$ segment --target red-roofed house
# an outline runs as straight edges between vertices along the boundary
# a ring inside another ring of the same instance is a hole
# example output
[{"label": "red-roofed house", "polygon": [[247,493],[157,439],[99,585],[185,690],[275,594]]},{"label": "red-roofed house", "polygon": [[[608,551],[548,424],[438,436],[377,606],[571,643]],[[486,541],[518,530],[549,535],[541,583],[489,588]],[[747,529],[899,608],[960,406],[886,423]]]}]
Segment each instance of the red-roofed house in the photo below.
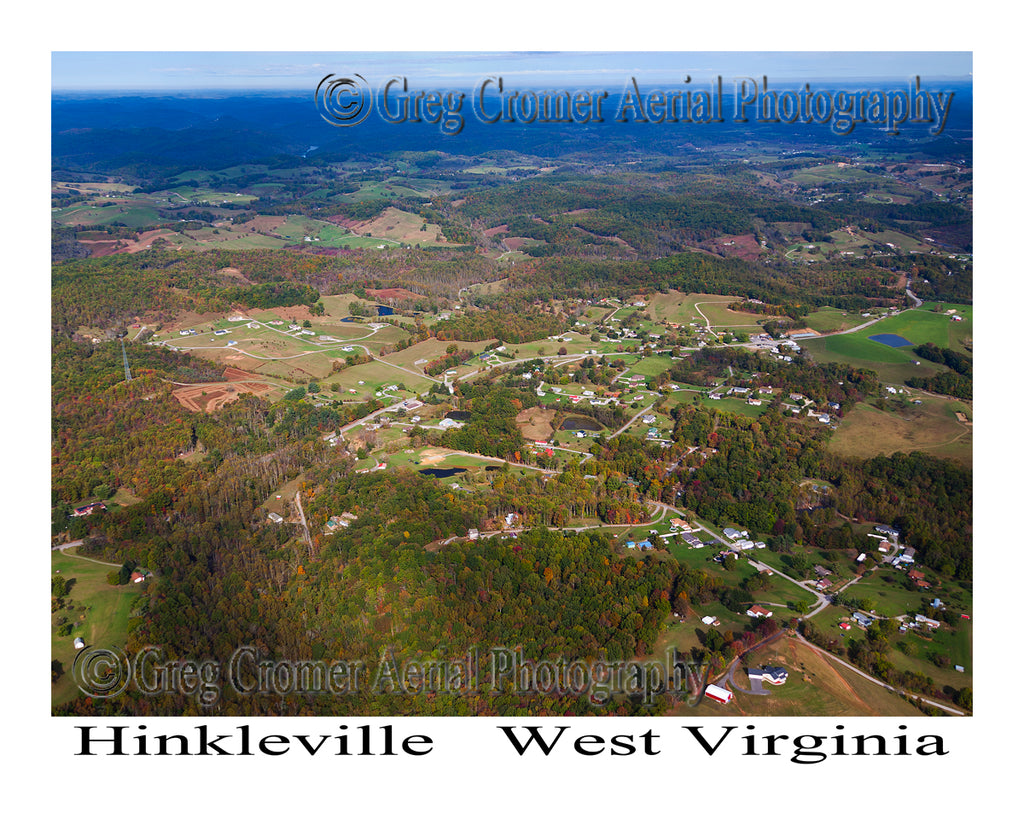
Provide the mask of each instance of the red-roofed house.
[{"label": "red-roofed house", "polygon": [[756,604],[749,608],[746,612],[747,616],[758,617],[769,617],[773,616],[773,612],[767,610]]}]

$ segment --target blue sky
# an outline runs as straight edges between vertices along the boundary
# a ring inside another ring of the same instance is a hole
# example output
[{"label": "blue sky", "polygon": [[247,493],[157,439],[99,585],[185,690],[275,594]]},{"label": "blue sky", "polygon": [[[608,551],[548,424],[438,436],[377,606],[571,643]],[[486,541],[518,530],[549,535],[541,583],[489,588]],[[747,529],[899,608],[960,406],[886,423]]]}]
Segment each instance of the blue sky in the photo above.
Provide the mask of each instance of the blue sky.
[{"label": "blue sky", "polygon": [[921,77],[925,79],[967,79],[973,69],[971,52],[751,52],[430,52],[54,52],[51,59],[53,91],[174,90],[231,89],[300,90],[312,89],[325,74],[361,73],[372,85],[395,75],[467,88],[486,76],[500,75],[523,85],[587,86],[618,85],[633,75],[640,81],[665,83],[680,82],[687,74],[696,82],[709,77],[766,76],[771,80],[817,80]]}]

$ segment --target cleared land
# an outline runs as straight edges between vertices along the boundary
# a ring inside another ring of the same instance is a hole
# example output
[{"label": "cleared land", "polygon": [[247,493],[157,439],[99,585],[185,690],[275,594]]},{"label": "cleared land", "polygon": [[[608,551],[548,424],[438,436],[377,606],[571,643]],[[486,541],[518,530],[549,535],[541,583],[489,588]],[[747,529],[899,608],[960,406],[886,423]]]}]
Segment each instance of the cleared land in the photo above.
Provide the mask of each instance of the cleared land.
[{"label": "cleared land", "polygon": [[904,410],[881,410],[862,402],[847,414],[827,445],[831,450],[843,456],[861,458],[918,450],[934,455],[951,458],[966,465],[972,464],[973,432],[970,422],[958,420],[958,413],[967,419],[972,411],[964,402],[922,395],[920,405],[910,405]]},{"label": "cleared land", "polygon": [[942,347],[962,351],[972,332],[972,308],[962,305],[947,305],[965,319],[955,322],[946,312],[934,313],[926,305],[877,322],[857,332],[820,338],[802,340],[801,344],[815,360],[844,363],[876,370],[882,379],[896,384],[912,376],[926,376],[946,369],[928,361],[919,359],[913,351],[913,346],[894,348],[870,339],[872,335],[890,334],[899,335],[916,345],[930,342]]},{"label": "cleared land", "polygon": [[[653,321],[685,325],[693,324],[706,328],[708,321],[713,328],[735,328],[743,332],[756,332],[759,326],[770,320],[773,316],[750,312],[732,310],[727,307],[732,303],[741,302],[743,298],[709,294],[685,294],[674,291],[665,294],[659,293],[652,296],[648,302],[647,310]],[[625,315],[625,310],[615,316],[620,318]]]},{"label": "cleared land", "polygon": [[[129,619],[132,605],[140,596],[142,586],[153,581],[147,580],[140,584],[113,586],[106,582],[107,572],[116,571],[118,567],[104,564],[73,556],[70,551],[66,554],[58,551],[51,552],[51,571],[75,580],[68,599],[73,609],[62,609],[52,615],[51,634],[51,658],[61,664],[63,674],[52,687],[51,702],[56,705],[72,699],[80,693],[73,679],[72,668],[77,653],[73,645],[74,637],[82,637],[87,647],[110,649],[124,646],[127,641]],[[57,636],[58,620],[61,616],[75,625],[69,636]]]}]

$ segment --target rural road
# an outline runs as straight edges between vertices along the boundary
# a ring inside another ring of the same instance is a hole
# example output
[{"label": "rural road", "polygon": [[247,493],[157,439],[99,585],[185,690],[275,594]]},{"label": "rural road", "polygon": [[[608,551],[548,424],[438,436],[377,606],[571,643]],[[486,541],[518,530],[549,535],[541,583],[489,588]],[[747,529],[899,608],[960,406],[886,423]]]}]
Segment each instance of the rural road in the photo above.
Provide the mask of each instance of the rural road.
[{"label": "rural road", "polygon": [[[121,568],[120,564],[114,564],[107,562],[97,560],[76,554],[70,554],[66,556],[115,568]],[[84,542],[81,539],[64,544],[52,547],[51,551],[61,551],[63,555],[67,549],[79,546]]]},{"label": "rural road", "polygon": [[881,687],[898,694],[908,696],[957,716],[965,716],[965,712],[957,710],[946,705],[896,688],[872,676],[829,652],[820,649],[798,633],[794,633],[794,636],[820,655],[824,655],[825,661],[833,661],[852,671],[867,680]]}]

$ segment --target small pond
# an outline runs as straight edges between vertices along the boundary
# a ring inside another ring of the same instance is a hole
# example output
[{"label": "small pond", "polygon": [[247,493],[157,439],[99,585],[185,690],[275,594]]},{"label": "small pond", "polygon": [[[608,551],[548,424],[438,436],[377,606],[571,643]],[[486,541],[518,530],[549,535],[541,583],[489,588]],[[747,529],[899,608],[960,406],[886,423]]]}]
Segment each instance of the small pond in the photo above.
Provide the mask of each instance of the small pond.
[{"label": "small pond", "polygon": [[460,467],[453,467],[451,468],[431,468],[419,470],[420,474],[441,478],[446,478],[468,471],[464,468]]},{"label": "small pond", "polygon": [[870,336],[869,337],[870,340],[878,342],[888,346],[896,348],[910,346],[912,342],[896,334],[879,334]]},{"label": "small pond", "polygon": [[561,430],[574,430],[599,431],[604,427],[596,421],[590,418],[582,416],[572,416],[564,420],[561,426]]}]

